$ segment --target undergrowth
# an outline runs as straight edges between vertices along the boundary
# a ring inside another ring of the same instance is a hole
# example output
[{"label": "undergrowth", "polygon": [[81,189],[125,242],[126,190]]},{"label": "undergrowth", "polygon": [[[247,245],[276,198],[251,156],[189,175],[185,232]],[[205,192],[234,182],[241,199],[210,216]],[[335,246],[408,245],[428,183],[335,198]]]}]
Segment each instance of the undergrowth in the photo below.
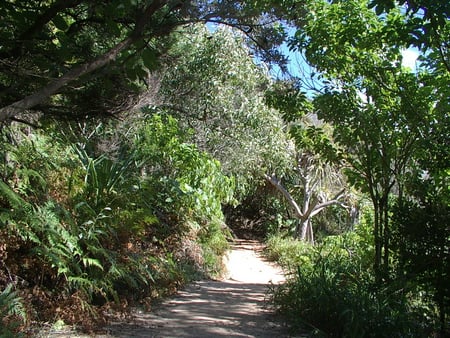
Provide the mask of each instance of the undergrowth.
[{"label": "undergrowth", "polygon": [[[1,330],[15,334],[26,331],[30,323],[59,321],[80,326],[88,331],[103,323],[109,308],[125,312],[130,305],[147,306],[155,299],[173,293],[182,285],[196,278],[220,274],[221,255],[226,251],[228,233],[223,225],[222,203],[232,198],[233,181],[222,173],[219,163],[193,145],[185,142],[186,137],[173,118],[154,115],[141,124],[131,138],[118,132],[102,142],[111,142],[108,148],[78,134],[66,134],[56,131],[26,133],[18,129],[3,129],[0,142],[5,151],[0,159],[0,282],[0,309],[3,320]],[[91,135],[102,132],[97,125]]]},{"label": "undergrowth", "polygon": [[295,330],[308,331],[311,336],[326,337],[422,337],[429,336],[433,330],[432,316],[433,310],[421,300],[421,294],[415,285],[403,280],[397,280],[381,285],[376,284],[373,275],[369,253],[363,243],[367,240],[360,238],[362,232],[355,231],[344,235],[327,237],[322,244],[312,246],[290,238],[284,238],[280,235],[272,237],[268,240],[268,255],[290,272],[286,283],[272,290],[272,302],[277,310],[285,317]]}]

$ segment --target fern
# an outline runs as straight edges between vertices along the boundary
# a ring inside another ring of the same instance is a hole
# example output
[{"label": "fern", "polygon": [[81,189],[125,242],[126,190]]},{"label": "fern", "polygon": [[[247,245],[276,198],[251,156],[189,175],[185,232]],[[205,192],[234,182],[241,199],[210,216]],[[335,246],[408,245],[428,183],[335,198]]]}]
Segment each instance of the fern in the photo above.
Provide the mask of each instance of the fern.
[{"label": "fern", "polygon": [[102,265],[101,264],[98,259],[91,258],[85,257],[83,259],[82,257],[82,262],[85,267],[96,267],[103,271],[104,269]]},{"label": "fern", "polygon": [[22,207],[22,206],[27,204],[20,196],[19,194],[18,194],[10,188],[7,184],[0,180],[0,190],[1,196],[6,200],[3,202],[7,202],[12,208]]},{"label": "fern", "polygon": [[[13,331],[24,322],[25,322],[27,317],[26,314],[25,309],[22,303],[22,300],[13,289],[13,284],[8,284],[4,290],[0,294],[0,337],[4,337],[13,336]],[[8,319],[10,318],[13,320],[10,322],[4,319]]]}]

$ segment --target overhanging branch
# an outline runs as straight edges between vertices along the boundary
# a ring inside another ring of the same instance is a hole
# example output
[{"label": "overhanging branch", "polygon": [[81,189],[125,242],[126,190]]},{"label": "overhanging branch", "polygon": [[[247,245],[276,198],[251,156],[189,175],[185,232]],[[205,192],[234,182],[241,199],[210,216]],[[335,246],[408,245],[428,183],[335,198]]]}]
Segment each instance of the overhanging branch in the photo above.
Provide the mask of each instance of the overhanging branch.
[{"label": "overhanging branch", "polygon": [[34,107],[44,101],[51,96],[55,94],[63,87],[69,83],[108,64],[116,59],[120,52],[126,49],[141,38],[147,24],[153,14],[166,4],[167,1],[158,0],[154,0],[144,11],[142,15],[137,21],[134,29],[129,36],[105,53],[99,56],[93,60],[84,64],[77,66],[60,77],[54,80],[34,93],[22,99],[0,109],[0,122],[7,120],[16,115]]}]

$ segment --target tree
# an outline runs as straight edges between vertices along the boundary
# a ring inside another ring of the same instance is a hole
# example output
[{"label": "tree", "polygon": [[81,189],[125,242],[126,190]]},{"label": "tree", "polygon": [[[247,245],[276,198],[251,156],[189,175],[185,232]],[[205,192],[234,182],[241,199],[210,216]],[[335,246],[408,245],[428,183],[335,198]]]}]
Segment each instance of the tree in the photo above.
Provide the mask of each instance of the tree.
[{"label": "tree", "polygon": [[265,90],[273,85],[264,66],[255,64],[249,48],[245,46],[242,34],[223,26],[218,26],[213,33],[206,28],[199,25],[185,29],[179,33],[179,39],[168,56],[168,64],[155,77],[159,90],[154,108],[160,111],[178,117],[185,127],[194,129],[192,137],[195,143],[221,162],[225,171],[238,179],[239,190],[244,193],[248,186],[260,181],[262,174],[287,165],[289,154],[286,135],[280,113],[265,102]]},{"label": "tree", "polygon": [[148,70],[156,69],[158,60],[171,45],[170,33],[176,28],[194,22],[219,22],[240,28],[254,43],[264,38],[267,43],[263,46],[267,56],[272,54],[271,43],[279,44],[284,29],[273,29],[273,17],[283,12],[283,6],[277,6],[279,12],[267,11],[270,1],[234,3],[228,2],[154,0],[150,1],[85,1],[81,0],[61,1],[30,1],[26,3],[11,0],[3,3],[0,9],[2,24],[0,38],[2,45],[0,56],[1,61],[0,92],[1,103],[0,121],[19,119],[39,113],[49,116],[80,118],[87,116],[108,116],[132,108],[134,95],[145,83]]},{"label": "tree", "polygon": [[450,314],[450,289],[448,285],[450,266],[450,253],[448,249],[450,245],[449,228],[448,221],[450,217],[450,141],[448,137],[450,130],[450,114],[444,114],[441,118],[430,123],[428,136],[420,140],[415,155],[415,164],[410,169],[405,182],[405,191],[402,197],[396,199],[393,210],[393,249],[398,259],[397,275],[419,285],[437,306],[441,335],[445,336],[448,332],[448,318]]},{"label": "tree", "polygon": [[374,208],[374,242],[375,250],[374,267],[379,281],[386,276],[389,267],[390,243],[389,200],[393,193],[402,197],[405,178],[413,162],[413,158],[419,141],[427,134],[433,119],[442,119],[442,112],[435,108],[441,104],[433,86],[423,78],[401,68],[401,44],[398,40],[393,44],[390,35],[396,26],[390,24],[402,18],[400,11],[393,10],[386,15],[379,17],[367,7],[367,1],[352,1],[327,3],[323,1],[312,2],[306,26],[298,31],[292,45],[304,52],[309,62],[325,75],[324,94],[317,96],[314,103],[319,116],[334,126],[334,138],[344,148],[341,154],[349,166],[348,175],[351,182],[361,188],[370,195]]},{"label": "tree", "polygon": [[[314,172],[311,164],[309,165],[300,164],[299,169],[304,173],[299,175],[303,197],[301,205],[300,207],[299,205],[291,194],[274,175],[270,176],[265,174],[265,179],[277,188],[282,194],[294,211],[294,215],[299,221],[299,222],[295,230],[296,236],[302,240],[314,243],[314,233],[312,225],[312,218],[329,206],[337,204],[344,206],[344,205],[340,200],[345,194],[345,189],[340,191],[332,197],[329,198],[323,190],[319,192],[319,189],[323,189],[323,187],[319,185],[320,179],[311,179],[310,175],[317,174],[317,172]],[[308,161],[313,159],[304,158],[304,160]]]},{"label": "tree", "polygon": [[[0,111],[0,120],[4,121],[18,114],[44,103],[56,105],[64,104],[64,99],[47,102],[51,96],[58,93],[70,83],[75,89],[81,85],[75,81],[88,74],[91,79],[99,75],[92,73],[120,57],[124,62],[127,57],[122,53],[138,42],[150,37],[157,36],[154,31],[157,18],[166,12],[172,19],[163,25],[166,30],[158,33],[168,33],[173,22],[171,11],[166,9],[167,1],[154,1],[145,7],[127,5],[119,6],[115,3],[102,3],[79,1],[59,1],[41,6],[40,2],[33,1],[25,5],[15,2],[6,2],[2,9],[8,29],[3,31],[2,41],[5,41],[1,56],[4,69],[2,80],[2,96],[3,106]],[[153,53],[145,43],[135,49],[142,53],[144,49]],[[12,77],[18,73],[24,75],[12,82]],[[124,27],[132,27],[123,31]]]},{"label": "tree", "polygon": [[[286,174],[286,179],[293,188],[291,194],[274,174],[265,176],[266,180],[278,189],[294,211],[295,218],[299,220],[295,230],[296,236],[302,240],[314,243],[314,233],[311,219],[329,206],[336,205],[347,208],[343,201],[346,196],[346,183],[341,171],[340,163],[336,155],[336,150],[331,143],[329,136],[325,131],[327,126],[318,126],[319,122],[312,123],[313,117],[308,119],[304,117],[295,119],[293,115],[285,112],[285,118],[292,121],[289,132],[292,141],[295,145],[294,161],[295,165]],[[301,202],[295,201],[299,196]],[[297,117],[300,112],[296,112]]]},{"label": "tree", "polygon": [[399,38],[407,43],[407,47],[413,46],[425,52],[431,50],[437,51],[437,57],[433,57],[436,63],[447,72],[450,72],[450,61],[449,30],[450,4],[445,1],[422,0],[416,1],[402,0],[395,2],[391,0],[371,0],[370,7],[375,8],[377,14],[380,15],[397,10],[398,6],[404,6],[404,14],[396,22],[396,33],[391,37],[393,43],[399,43]]},{"label": "tree", "polygon": [[[393,248],[398,255],[398,275],[412,283],[420,285],[427,297],[431,299],[437,306],[441,335],[445,336],[448,325],[448,317],[450,313],[450,289],[448,284],[450,267],[450,255],[448,248],[450,244],[448,220],[450,219],[449,188],[443,187],[441,182],[435,177],[420,181],[415,184],[415,191],[409,199],[396,204],[394,208],[393,225]],[[448,187],[448,173],[446,183]]]}]

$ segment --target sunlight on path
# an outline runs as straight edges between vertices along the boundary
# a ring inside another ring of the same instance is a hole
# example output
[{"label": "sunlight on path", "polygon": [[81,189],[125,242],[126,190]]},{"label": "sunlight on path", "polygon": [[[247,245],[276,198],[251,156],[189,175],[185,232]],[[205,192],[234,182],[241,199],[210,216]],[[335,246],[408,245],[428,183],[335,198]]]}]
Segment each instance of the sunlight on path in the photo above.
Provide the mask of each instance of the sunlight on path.
[{"label": "sunlight on path", "polygon": [[[128,322],[118,322],[110,324],[105,330],[105,334],[93,336],[98,338],[117,337],[153,337],[157,338],[180,337],[212,338],[217,337],[290,337],[287,328],[278,322],[271,310],[265,307],[265,299],[268,285],[272,283],[276,284],[282,282],[284,278],[281,269],[266,261],[261,255],[262,247],[261,243],[250,241],[237,241],[225,260],[227,271],[226,277],[220,281],[202,281],[194,283],[178,293],[175,297],[168,299],[151,312],[137,311],[133,313],[134,318]],[[65,334],[64,337],[83,337]],[[58,334],[50,337],[63,337]]]},{"label": "sunlight on path", "polygon": [[272,283],[277,284],[285,280],[282,270],[276,265],[266,261],[264,257],[261,256],[262,246],[261,244],[255,241],[243,241],[241,240],[236,243],[225,260],[225,263],[227,267],[227,278],[235,281],[244,282],[248,282],[260,284],[267,284]]}]

